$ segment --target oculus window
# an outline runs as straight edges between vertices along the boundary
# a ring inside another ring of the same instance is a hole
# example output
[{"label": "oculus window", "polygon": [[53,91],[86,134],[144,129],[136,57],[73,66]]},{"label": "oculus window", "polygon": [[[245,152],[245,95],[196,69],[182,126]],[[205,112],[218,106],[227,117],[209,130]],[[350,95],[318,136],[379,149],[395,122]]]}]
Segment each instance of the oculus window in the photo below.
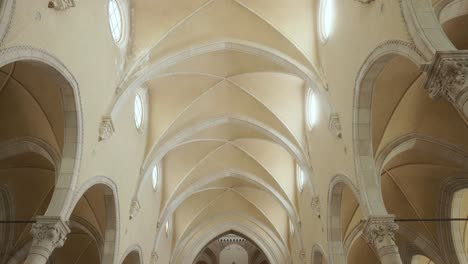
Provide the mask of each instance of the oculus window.
[{"label": "oculus window", "polygon": [[318,101],[316,93],[311,89],[310,88],[307,95],[306,106],[306,120],[308,128],[311,129],[315,126],[318,120],[319,110]]},{"label": "oculus window", "polygon": [[319,20],[320,32],[321,38],[323,42],[326,42],[329,38],[331,34],[333,28],[334,20],[334,5],[333,0],[321,0],[320,11],[320,16],[319,14],[320,22]]},{"label": "oculus window", "polygon": [[110,29],[115,43],[117,43],[122,39],[123,27],[123,23],[121,10],[117,0],[109,0],[108,8]]},{"label": "oculus window", "polygon": [[139,129],[142,127],[143,119],[143,104],[141,96],[138,93],[135,97],[134,104],[134,120],[136,128]]}]

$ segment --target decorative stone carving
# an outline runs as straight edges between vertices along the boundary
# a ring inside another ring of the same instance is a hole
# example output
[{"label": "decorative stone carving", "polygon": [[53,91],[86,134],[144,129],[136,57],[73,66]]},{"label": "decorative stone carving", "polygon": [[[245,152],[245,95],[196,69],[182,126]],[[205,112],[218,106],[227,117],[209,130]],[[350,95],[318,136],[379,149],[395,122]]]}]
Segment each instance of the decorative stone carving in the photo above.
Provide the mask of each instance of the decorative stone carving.
[{"label": "decorative stone carving", "polygon": [[366,226],[364,230],[365,238],[368,243],[374,246],[378,244],[378,243],[382,243],[385,239],[389,239],[395,242],[395,238],[394,236],[396,231],[398,231],[398,225],[394,221],[394,216],[378,216],[376,217],[368,218]]},{"label": "decorative stone carving", "polygon": [[132,219],[138,214],[141,208],[140,203],[139,205],[138,199],[137,201],[136,199],[132,201],[130,208],[130,213],[129,218]]},{"label": "decorative stone carving", "polygon": [[311,204],[312,212],[318,217],[322,216],[321,215],[320,204],[320,200],[318,196],[314,196],[312,199]]},{"label": "decorative stone carving", "polygon": [[43,242],[51,243],[52,249],[62,247],[66,239],[66,235],[70,232],[68,225],[63,221],[62,221],[60,217],[46,217],[42,216],[37,218],[37,223],[33,224],[30,232],[33,238],[33,244],[40,244]]},{"label": "decorative stone carving", "polygon": [[51,8],[53,8],[57,10],[65,10],[70,8],[75,7],[75,1],[73,0],[51,0],[53,1],[49,1],[48,7]]},{"label": "decorative stone carving", "polygon": [[157,252],[153,251],[151,255],[151,262],[149,263],[154,264],[156,264],[158,260],[159,256],[158,256]]},{"label": "decorative stone carving", "polygon": [[105,117],[102,121],[99,128],[99,141],[105,140],[111,137],[115,130],[112,119],[109,117]]},{"label": "decorative stone carving", "polygon": [[33,238],[29,253],[24,263],[27,264],[46,264],[48,260],[52,253],[55,249],[63,246],[65,242],[67,234],[70,233],[70,229],[66,223],[59,217],[53,217],[39,216],[36,223],[32,227],[31,231],[30,231]]},{"label": "decorative stone carving", "polygon": [[338,113],[332,113],[331,115],[330,113],[329,124],[329,129],[331,133],[332,133],[339,138],[343,137],[342,136],[342,129],[339,116]]},{"label": "decorative stone carving", "polygon": [[431,98],[437,98],[444,95],[452,103],[456,102],[458,95],[463,89],[466,84],[467,73],[468,69],[468,52],[458,51],[450,51],[448,52],[437,52],[433,63],[429,66],[428,73],[428,77],[425,88],[429,90]]}]

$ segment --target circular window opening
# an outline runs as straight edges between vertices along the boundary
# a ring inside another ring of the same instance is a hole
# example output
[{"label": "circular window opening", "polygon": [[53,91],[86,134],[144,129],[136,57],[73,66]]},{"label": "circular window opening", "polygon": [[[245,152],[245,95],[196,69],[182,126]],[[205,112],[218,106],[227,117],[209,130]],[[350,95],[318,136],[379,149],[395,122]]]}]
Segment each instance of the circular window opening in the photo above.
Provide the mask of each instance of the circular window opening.
[{"label": "circular window opening", "polygon": [[109,14],[109,19],[110,29],[115,43],[117,43],[121,40],[122,36],[123,27],[122,16],[121,10],[117,0],[109,0],[108,10]]},{"label": "circular window opening", "polygon": [[138,129],[140,129],[142,127],[143,119],[143,105],[141,96],[138,93],[135,97],[134,106],[134,121],[137,128]]},{"label": "circular window opening", "polygon": [[296,165],[296,170],[298,186],[300,192],[304,191],[303,190],[304,185],[305,181],[305,177],[304,172],[300,166],[298,165]]},{"label": "circular window opening", "polygon": [[333,28],[334,14],[334,7],[333,0],[322,0],[321,2],[320,15],[320,30],[322,41],[327,41],[329,38],[331,34]]},{"label": "circular window opening", "polygon": [[309,129],[312,129],[316,124],[318,120],[319,111],[318,110],[318,101],[315,91],[314,93],[312,89],[309,89],[307,97],[306,108],[306,118],[307,124]]},{"label": "circular window opening", "polygon": [[158,166],[155,165],[152,170],[152,185],[154,190],[158,189],[157,188],[159,176],[159,170]]},{"label": "circular window opening", "polygon": [[165,228],[166,236],[170,235],[169,234],[169,222],[168,220],[165,224]]}]

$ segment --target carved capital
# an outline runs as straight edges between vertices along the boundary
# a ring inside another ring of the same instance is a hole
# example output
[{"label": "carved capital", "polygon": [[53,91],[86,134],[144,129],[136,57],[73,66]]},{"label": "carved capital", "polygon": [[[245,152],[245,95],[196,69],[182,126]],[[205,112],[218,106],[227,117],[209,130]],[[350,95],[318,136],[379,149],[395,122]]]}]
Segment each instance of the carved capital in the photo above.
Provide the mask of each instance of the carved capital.
[{"label": "carved capital", "polygon": [[378,248],[380,244],[386,241],[395,241],[395,232],[398,231],[398,225],[394,221],[394,216],[390,215],[385,216],[373,216],[368,219],[364,231],[366,241],[371,245]]},{"label": "carved capital", "polygon": [[320,204],[320,200],[318,196],[314,196],[312,199],[311,203],[311,207],[314,214],[318,217],[320,217],[321,213]]},{"label": "carved capital", "polygon": [[331,115],[330,113],[329,124],[329,128],[330,132],[339,138],[343,137],[342,136],[342,129],[340,119],[338,113],[332,113]]},{"label": "carved capital", "polygon": [[149,263],[154,264],[156,264],[158,260],[159,256],[158,256],[157,252],[153,251],[151,255],[151,262]]},{"label": "carved capital", "polygon": [[111,137],[115,130],[112,119],[109,117],[105,117],[101,122],[99,129],[99,141],[105,140]]},{"label": "carved capital", "polygon": [[457,104],[458,100],[467,88],[468,62],[468,51],[445,51],[443,52],[437,52],[433,62],[427,69],[428,75],[425,85],[425,87],[429,92],[431,98],[436,99],[442,96],[452,103]]},{"label": "carved capital", "polygon": [[41,216],[37,218],[37,223],[33,224],[30,232],[33,238],[33,245],[40,245],[47,248],[51,250],[62,247],[65,242],[67,234],[70,232],[70,229],[66,223],[59,217],[49,217]]},{"label": "carved capital", "polygon": [[141,208],[141,207],[138,200],[134,199],[131,204],[130,209],[130,213],[129,218],[132,219],[138,214]]},{"label": "carved capital", "polygon": [[49,1],[48,7],[51,8],[53,8],[60,11],[68,9],[76,6],[74,0],[51,0],[53,1]]}]

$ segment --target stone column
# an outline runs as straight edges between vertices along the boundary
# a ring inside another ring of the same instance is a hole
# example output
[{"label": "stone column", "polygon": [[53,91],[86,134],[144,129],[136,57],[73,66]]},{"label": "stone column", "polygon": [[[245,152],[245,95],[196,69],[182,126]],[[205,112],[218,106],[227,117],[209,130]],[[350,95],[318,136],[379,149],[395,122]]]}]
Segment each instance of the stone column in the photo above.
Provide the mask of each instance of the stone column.
[{"label": "stone column", "polygon": [[62,247],[66,239],[67,234],[70,233],[70,229],[66,223],[59,217],[53,217],[39,216],[36,223],[32,225],[31,234],[33,239],[30,251],[24,264],[45,264],[48,260],[54,249]]},{"label": "stone column", "polygon": [[467,80],[468,72],[468,51],[460,51],[456,50],[454,51],[449,51],[437,52],[435,56],[432,64],[427,66],[426,69],[428,75],[426,80],[425,87],[429,92],[431,98],[436,99],[440,97],[443,97],[453,104],[458,111],[464,115],[465,119],[468,118],[468,84]]},{"label": "stone column", "polygon": [[369,245],[375,249],[382,264],[402,264],[401,258],[397,247],[395,243],[395,233],[398,229],[398,225],[394,221],[394,215],[387,215],[385,216],[372,216],[368,218],[364,231],[364,236]]}]

